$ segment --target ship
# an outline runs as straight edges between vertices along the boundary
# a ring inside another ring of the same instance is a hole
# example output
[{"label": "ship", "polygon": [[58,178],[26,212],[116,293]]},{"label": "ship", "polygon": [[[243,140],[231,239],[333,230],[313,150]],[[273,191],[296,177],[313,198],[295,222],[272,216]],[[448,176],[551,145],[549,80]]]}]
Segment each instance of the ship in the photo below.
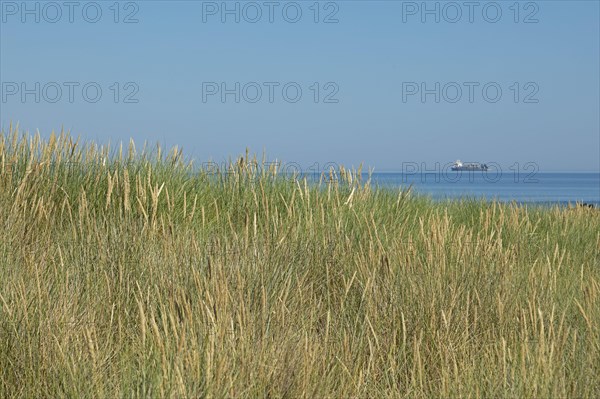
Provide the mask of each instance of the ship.
[{"label": "ship", "polygon": [[464,162],[464,163],[459,160],[458,160],[452,165],[451,170],[454,171],[486,171],[488,170],[488,166],[486,164],[482,164],[477,162]]}]

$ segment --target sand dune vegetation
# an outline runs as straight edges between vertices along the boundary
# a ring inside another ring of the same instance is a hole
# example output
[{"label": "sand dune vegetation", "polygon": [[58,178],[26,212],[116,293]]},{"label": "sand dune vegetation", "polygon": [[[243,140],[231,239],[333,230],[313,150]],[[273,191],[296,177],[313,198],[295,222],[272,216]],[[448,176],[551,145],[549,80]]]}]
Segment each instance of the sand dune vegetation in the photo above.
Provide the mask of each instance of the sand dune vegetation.
[{"label": "sand dune vegetation", "polygon": [[83,141],[63,132],[42,138],[11,127],[0,136],[0,397],[331,397],[517,397],[521,398],[600,397],[600,212],[596,209],[522,206],[470,200],[436,202],[405,190],[380,189],[361,178],[359,171],[341,168],[323,174],[321,181],[313,184],[245,154],[218,171],[197,167],[177,149],[164,152],[156,146],[136,147],[133,142],[111,147]]}]

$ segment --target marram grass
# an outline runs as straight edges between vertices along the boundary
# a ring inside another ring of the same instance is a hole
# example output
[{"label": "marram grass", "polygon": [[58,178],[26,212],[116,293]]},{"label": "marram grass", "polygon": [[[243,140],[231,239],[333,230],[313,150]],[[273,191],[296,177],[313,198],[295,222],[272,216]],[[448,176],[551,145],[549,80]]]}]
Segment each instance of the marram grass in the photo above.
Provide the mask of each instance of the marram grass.
[{"label": "marram grass", "polygon": [[484,397],[547,398],[600,397],[600,211],[591,209],[538,208],[471,201],[435,202],[405,192],[377,189],[360,180],[358,171],[334,170],[317,185],[285,176],[276,167],[262,168],[244,156],[219,172],[197,169],[184,161],[180,151],[137,150],[133,144],[111,148],[84,143],[63,133],[45,139],[22,134],[12,127],[0,135],[0,397],[320,397]]}]

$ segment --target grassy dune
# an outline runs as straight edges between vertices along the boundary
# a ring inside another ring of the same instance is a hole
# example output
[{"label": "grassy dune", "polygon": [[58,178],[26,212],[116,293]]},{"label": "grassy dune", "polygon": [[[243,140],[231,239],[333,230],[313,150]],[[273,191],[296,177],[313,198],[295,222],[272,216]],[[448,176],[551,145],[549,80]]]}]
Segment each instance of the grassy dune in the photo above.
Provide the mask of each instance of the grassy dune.
[{"label": "grassy dune", "polygon": [[282,177],[279,170],[258,168],[245,157],[231,163],[227,171],[192,170],[179,151],[137,150],[133,144],[112,148],[83,143],[63,133],[44,140],[11,130],[0,135],[0,397],[483,397],[600,397],[600,211],[589,209],[530,208],[472,201],[437,203],[401,191],[379,190],[358,179],[357,171],[337,170],[317,185]]}]

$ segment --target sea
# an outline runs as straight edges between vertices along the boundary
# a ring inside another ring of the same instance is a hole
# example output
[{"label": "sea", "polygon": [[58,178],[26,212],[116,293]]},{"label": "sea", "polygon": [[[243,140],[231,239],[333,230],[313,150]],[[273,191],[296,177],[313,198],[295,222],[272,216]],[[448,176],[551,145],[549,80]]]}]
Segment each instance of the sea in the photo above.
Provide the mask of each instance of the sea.
[{"label": "sea", "polygon": [[[465,198],[492,200],[503,202],[515,202],[525,204],[556,205],[569,206],[580,202],[600,207],[600,172],[537,172],[533,174],[522,174],[508,173],[498,174],[469,171],[462,172],[422,174],[391,172],[373,172],[371,176],[371,186],[392,189],[410,188],[413,192],[431,197],[434,200],[451,200]],[[369,178],[365,173],[363,179]]]},{"label": "sea", "polygon": [[[406,173],[393,171],[363,172],[361,178],[363,183],[370,179],[370,187],[394,190],[406,190],[410,188],[412,193],[428,197],[436,201],[470,199],[522,204],[574,206],[578,203],[588,204],[600,209],[600,172],[551,172],[535,171],[535,173],[527,171],[522,172],[506,171],[500,173],[481,171],[448,171],[442,172],[426,172]],[[287,173],[282,174],[296,182],[299,178],[306,178],[309,184],[322,184],[328,175],[322,172]]]}]

